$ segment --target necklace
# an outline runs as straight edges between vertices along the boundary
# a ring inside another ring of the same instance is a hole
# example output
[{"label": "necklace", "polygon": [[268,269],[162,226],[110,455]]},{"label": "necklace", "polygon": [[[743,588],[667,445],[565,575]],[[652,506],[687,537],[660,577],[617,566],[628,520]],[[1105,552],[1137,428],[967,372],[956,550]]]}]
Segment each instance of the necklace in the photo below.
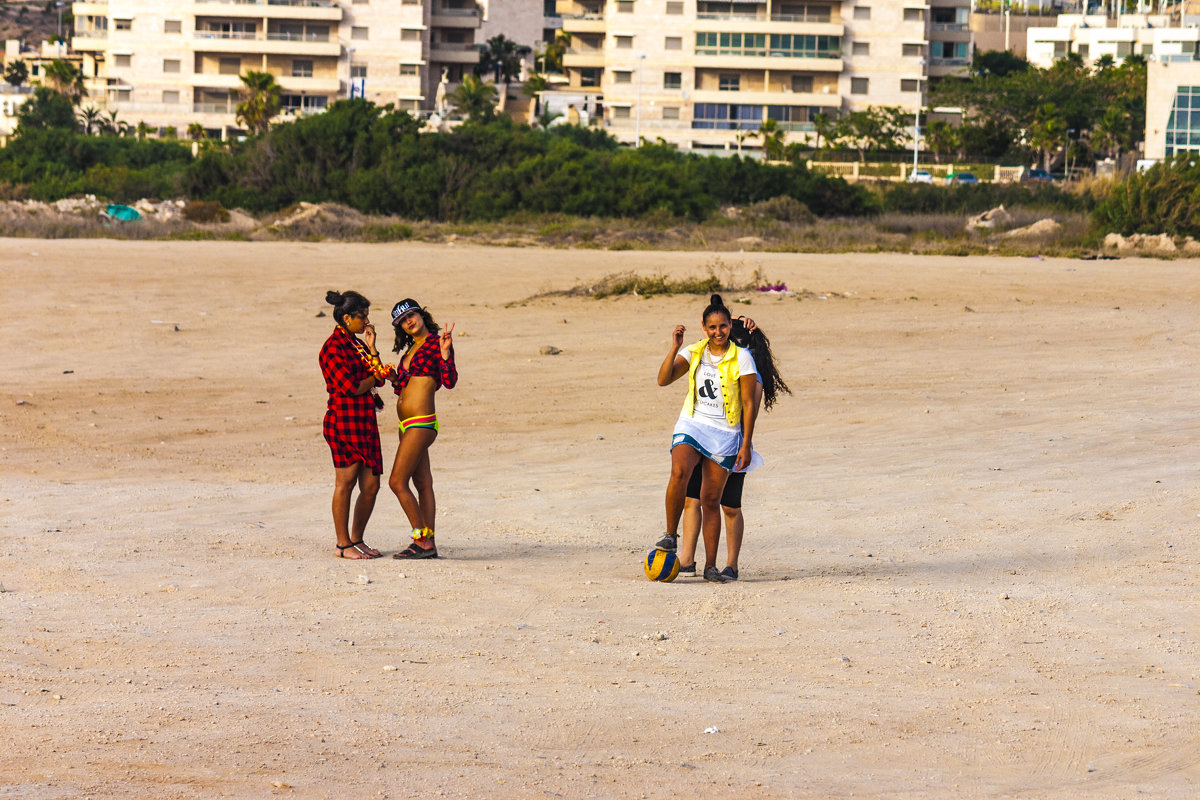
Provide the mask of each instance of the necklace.
[{"label": "necklace", "polygon": [[367,346],[360,340],[352,334],[349,334],[354,347],[357,353],[366,366],[371,375],[378,379],[385,380],[394,372],[394,367],[383,363],[378,355],[372,356]]}]

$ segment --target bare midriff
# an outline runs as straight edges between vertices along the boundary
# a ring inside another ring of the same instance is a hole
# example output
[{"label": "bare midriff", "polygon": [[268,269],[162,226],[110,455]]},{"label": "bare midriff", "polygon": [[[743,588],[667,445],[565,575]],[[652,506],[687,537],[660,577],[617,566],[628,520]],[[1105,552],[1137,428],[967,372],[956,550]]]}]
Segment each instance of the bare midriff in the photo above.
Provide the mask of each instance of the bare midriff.
[{"label": "bare midriff", "polygon": [[428,415],[435,413],[435,392],[437,388],[437,382],[435,378],[430,376],[411,376],[398,399],[398,413],[400,421],[416,416]]}]

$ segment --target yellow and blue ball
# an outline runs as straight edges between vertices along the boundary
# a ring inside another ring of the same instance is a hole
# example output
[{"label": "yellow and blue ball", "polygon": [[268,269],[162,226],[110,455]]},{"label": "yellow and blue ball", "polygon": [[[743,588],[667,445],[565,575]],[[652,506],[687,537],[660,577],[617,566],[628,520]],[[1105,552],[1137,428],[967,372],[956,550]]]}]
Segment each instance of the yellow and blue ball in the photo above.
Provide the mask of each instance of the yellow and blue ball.
[{"label": "yellow and blue ball", "polygon": [[668,582],[674,581],[679,572],[679,562],[675,553],[656,549],[649,552],[644,562],[644,570],[648,578],[653,581]]}]

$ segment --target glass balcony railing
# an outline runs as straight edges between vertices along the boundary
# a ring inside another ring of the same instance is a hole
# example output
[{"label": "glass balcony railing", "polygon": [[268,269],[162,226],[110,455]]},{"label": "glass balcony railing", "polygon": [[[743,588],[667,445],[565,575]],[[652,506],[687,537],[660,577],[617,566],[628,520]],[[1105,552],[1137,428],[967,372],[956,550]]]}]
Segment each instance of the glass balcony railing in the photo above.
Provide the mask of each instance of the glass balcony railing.
[{"label": "glass balcony railing", "polygon": [[943,23],[933,22],[931,25],[931,31],[935,32],[950,31],[960,32],[969,30],[969,25],[966,23]]}]

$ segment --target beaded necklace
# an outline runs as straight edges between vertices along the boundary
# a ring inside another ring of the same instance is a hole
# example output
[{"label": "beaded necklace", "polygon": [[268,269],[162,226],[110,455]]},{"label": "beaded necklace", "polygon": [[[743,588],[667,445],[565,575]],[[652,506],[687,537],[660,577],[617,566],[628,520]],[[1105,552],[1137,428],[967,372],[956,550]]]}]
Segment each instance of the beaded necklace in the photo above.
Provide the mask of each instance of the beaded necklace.
[{"label": "beaded necklace", "polygon": [[371,375],[377,379],[386,380],[395,373],[395,367],[383,363],[378,355],[373,356],[366,345],[351,333],[350,338],[357,353],[364,363]]}]

